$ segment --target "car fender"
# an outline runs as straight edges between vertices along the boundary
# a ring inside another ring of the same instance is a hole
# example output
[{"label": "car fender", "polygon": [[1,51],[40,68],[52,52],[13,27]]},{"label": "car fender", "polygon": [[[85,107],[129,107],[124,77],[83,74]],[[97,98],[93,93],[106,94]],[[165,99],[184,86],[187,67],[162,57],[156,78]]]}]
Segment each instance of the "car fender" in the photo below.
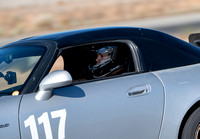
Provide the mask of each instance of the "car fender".
[{"label": "car fender", "polygon": [[173,139],[178,138],[178,137],[180,126],[185,115],[188,111],[196,102],[200,100],[200,88],[199,84],[200,76],[199,71],[200,73],[200,63],[195,65],[182,67],[171,69],[153,72],[161,81],[163,83],[165,90],[165,99],[164,110],[164,114],[162,122],[161,130],[159,138],[163,139],[167,139],[169,138]]}]

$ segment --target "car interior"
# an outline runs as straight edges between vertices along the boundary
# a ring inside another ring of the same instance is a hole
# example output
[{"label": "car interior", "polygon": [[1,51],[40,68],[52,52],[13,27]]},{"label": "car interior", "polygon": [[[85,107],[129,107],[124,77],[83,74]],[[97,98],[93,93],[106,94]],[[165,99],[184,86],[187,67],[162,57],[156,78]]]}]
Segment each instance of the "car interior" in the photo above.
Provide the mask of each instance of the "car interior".
[{"label": "car interior", "polygon": [[132,54],[128,45],[124,43],[116,42],[112,42],[110,43],[101,43],[85,45],[75,46],[77,47],[71,47],[63,49],[61,54],[56,61],[53,66],[50,72],[54,71],[55,70],[63,70],[63,69],[67,71],[71,74],[73,81],[73,83],[95,79],[93,71],[90,70],[90,65],[95,65],[97,57],[97,50],[104,48],[112,47],[116,49],[115,57],[112,59],[110,59],[109,63],[103,65],[103,63],[99,69],[102,73],[103,70],[106,72],[111,72],[109,71],[113,70],[112,74],[108,74],[98,78],[103,78],[116,75],[119,75],[135,71]]}]

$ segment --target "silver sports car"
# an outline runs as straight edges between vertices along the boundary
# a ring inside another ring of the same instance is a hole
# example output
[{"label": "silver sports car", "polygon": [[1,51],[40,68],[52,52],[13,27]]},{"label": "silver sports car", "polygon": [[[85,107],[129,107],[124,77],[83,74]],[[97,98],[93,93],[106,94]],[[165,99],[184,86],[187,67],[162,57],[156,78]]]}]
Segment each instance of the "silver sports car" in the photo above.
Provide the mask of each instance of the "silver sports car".
[{"label": "silver sports car", "polygon": [[200,34],[194,34],[190,36],[190,43],[181,40],[166,34],[153,30],[141,28],[123,27],[108,27],[102,28],[88,29],[64,32],[27,38],[14,42],[0,48],[0,139],[99,139],[200,139],[200,47]]}]

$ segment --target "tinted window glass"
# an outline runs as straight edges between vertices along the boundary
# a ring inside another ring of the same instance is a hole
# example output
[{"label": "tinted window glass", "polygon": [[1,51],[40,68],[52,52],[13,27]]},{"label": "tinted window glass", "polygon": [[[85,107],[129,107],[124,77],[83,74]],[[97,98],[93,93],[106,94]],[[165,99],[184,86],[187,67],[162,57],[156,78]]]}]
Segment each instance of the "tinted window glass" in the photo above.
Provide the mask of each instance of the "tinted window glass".
[{"label": "tinted window glass", "polygon": [[68,71],[72,76],[74,82],[76,82],[95,79],[117,75],[135,71],[133,60],[129,47],[124,43],[103,43],[98,44],[94,44],[90,45],[79,46],[72,48],[63,50],[61,54],[63,58],[64,62],[64,69]]},{"label": "tinted window glass", "polygon": [[5,48],[0,50],[0,93],[3,93],[10,94],[15,91],[19,91],[25,82],[36,65],[41,57],[44,53],[45,52],[45,48],[44,47],[28,46],[16,46],[18,47],[13,47]]},{"label": "tinted window glass", "polygon": [[183,66],[188,65],[195,64],[200,62],[200,53],[199,48],[198,48],[183,41],[178,40],[173,43],[169,41],[168,39],[169,43],[166,43],[149,39],[143,38],[135,40],[140,50],[142,57],[144,65],[144,69],[147,71],[152,71],[166,69],[170,68]]}]

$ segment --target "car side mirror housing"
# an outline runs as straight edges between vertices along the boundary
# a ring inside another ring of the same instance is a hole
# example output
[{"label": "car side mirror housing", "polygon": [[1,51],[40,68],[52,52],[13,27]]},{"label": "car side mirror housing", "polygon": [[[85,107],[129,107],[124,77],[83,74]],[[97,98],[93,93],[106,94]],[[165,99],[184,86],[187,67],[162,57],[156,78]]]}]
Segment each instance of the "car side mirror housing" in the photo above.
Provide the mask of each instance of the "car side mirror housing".
[{"label": "car side mirror housing", "polygon": [[42,101],[50,99],[52,95],[52,90],[56,88],[63,87],[71,84],[72,82],[72,78],[69,72],[68,72],[64,70],[56,70],[58,71],[54,71],[50,73],[46,76],[43,79],[39,85],[39,90],[36,95],[35,98],[36,100],[40,100]]}]

